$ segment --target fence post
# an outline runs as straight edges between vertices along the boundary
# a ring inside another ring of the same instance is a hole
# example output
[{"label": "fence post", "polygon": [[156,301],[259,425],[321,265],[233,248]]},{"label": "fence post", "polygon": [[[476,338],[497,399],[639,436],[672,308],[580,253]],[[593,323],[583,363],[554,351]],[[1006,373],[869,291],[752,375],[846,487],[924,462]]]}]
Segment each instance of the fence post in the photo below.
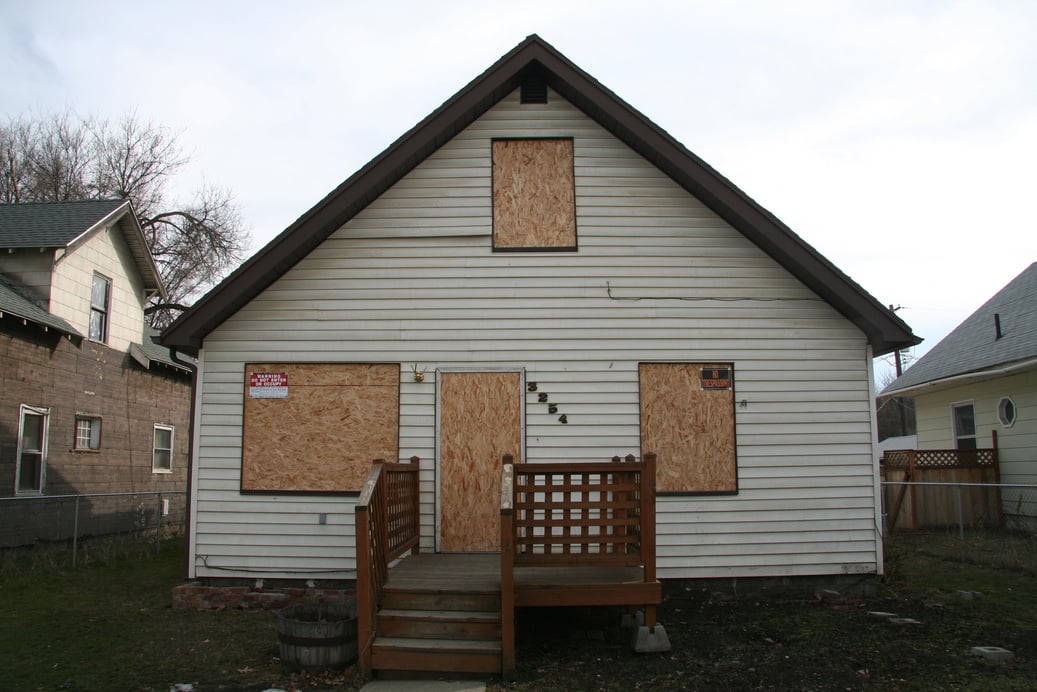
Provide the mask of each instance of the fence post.
[{"label": "fence post", "polygon": [[72,569],[76,568],[78,540],[78,525],[79,513],[80,497],[76,496],[74,504],[74,521],[72,547]]},{"label": "fence post", "polygon": [[915,475],[916,451],[911,449],[908,454],[908,479],[911,483],[909,489],[911,500],[911,507],[912,529],[918,529],[918,514],[919,512],[917,500],[916,486],[913,484],[916,480]]},{"label": "fence post", "polygon": [[961,561],[965,562],[965,545],[964,522],[963,512],[962,491],[962,485],[955,485],[958,516],[959,522],[959,535],[961,554]]}]

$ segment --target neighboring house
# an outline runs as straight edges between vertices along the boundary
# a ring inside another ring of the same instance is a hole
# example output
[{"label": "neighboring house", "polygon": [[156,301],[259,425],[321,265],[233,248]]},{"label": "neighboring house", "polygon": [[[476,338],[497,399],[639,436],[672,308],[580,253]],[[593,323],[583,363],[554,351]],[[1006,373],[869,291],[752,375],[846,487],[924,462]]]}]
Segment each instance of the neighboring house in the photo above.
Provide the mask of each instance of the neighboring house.
[{"label": "neighboring house", "polygon": [[909,327],[763,208],[654,124],[536,36],[532,35],[323,199],[165,330],[162,344],[197,355],[199,364],[189,546],[190,576],[216,583],[222,578],[353,579],[355,572],[354,504],[374,459],[420,458],[421,544],[425,552],[484,552],[497,550],[501,454],[511,453],[521,462],[607,461],[615,455],[657,453],[658,575],[663,578],[873,575],[882,569],[872,358],[919,342]]},{"label": "neighboring house", "polygon": [[[144,309],[149,296],[165,296],[161,280],[130,202],[121,199],[0,205],[0,497],[185,490],[186,483],[191,367],[172,358],[168,349],[151,342],[156,332],[146,325]],[[39,504],[6,502],[3,506],[6,525],[2,533],[4,545],[67,537],[73,522],[44,516]],[[106,513],[101,499],[93,498],[85,515],[95,517]],[[182,495],[169,497],[173,509],[185,502]],[[142,513],[152,515],[159,510],[148,501]],[[14,519],[15,506],[24,514]],[[79,528],[91,531],[86,520]]]},{"label": "neighboring house", "polygon": [[[959,325],[883,391],[882,396],[908,396],[914,398],[917,424],[917,446],[919,450],[971,450],[996,446],[999,463],[997,472],[1002,483],[1037,484],[1037,263],[1033,263]],[[1037,521],[1037,497],[1032,490],[1027,493],[1006,490],[1001,496],[1005,519],[1016,517],[1021,521]]]}]

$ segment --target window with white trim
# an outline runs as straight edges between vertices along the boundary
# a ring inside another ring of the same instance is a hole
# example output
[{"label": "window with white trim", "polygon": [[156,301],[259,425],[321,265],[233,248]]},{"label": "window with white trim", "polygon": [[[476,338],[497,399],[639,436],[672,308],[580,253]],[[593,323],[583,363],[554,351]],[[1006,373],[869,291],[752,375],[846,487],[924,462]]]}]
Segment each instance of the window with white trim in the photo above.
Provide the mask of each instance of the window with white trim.
[{"label": "window with white trim", "polygon": [[955,439],[955,449],[970,450],[977,449],[977,445],[974,404],[968,403],[956,404],[952,406],[952,411]]},{"label": "window with white trim", "polygon": [[16,472],[16,494],[42,494],[45,481],[49,412],[49,408],[21,404],[20,409]]},{"label": "window with white trim", "polygon": [[999,421],[1003,427],[1011,427],[1014,423],[1016,419],[1017,411],[1015,404],[1011,397],[1006,397],[1001,398],[998,404],[997,413]]},{"label": "window with white trim", "polygon": [[92,283],[89,325],[89,339],[101,342],[107,342],[109,330],[109,322],[111,291],[111,279],[98,274],[94,274]]},{"label": "window with white trim", "polygon": [[174,435],[174,427],[169,425],[155,424],[154,429],[153,458],[153,473],[172,473],[171,465]]},{"label": "window with white trim", "polygon": [[100,449],[101,445],[101,425],[102,421],[99,416],[81,413],[77,413],[76,416],[74,450],[79,451],[96,451]]}]

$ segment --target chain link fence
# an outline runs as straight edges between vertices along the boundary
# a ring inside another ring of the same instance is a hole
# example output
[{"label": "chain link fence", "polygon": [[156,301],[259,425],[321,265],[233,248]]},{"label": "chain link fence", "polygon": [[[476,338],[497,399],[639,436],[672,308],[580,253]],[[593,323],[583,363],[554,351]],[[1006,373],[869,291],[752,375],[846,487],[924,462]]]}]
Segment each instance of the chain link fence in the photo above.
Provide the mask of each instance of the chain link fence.
[{"label": "chain link fence", "polygon": [[163,539],[184,533],[186,518],[186,491],[152,491],[132,493],[106,493],[0,498],[0,550],[9,555],[59,548],[70,548],[70,565],[75,568],[81,547],[88,544],[99,545],[115,541],[138,544],[154,542],[157,551]]},{"label": "chain link fence", "polygon": [[883,531],[887,540],[895,540],[899,536],[924,536],[924,540],[911,540],[912,548],[933,556],[1037,574],[1037,485],[973,483],[883,481],[882,485]]}]

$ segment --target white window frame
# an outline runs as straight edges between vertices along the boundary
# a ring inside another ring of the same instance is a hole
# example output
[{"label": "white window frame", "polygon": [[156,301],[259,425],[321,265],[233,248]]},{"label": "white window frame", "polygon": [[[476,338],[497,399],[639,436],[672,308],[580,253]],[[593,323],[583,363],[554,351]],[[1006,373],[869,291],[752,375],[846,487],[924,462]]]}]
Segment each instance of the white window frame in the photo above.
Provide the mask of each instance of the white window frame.
[{"label": "white window frame", "polygon": [[[1009,428],[1013,426],[1018,417],[1018,408],[1011,396],[1005,396],[1000,398],[997,408],[997,417],[1003,428]],[[1011,407],[1011,416],[1009,416],[1009,407]]]},{"label": "white window frame", "polygon": [[[976,409],[974,401],[963,401],[951,403],[951,421],[954,446],[955,449],[978,449],[978,423],[976,417]],[[956,409],[970,407],[972,411],[973,429],[972,435],[960,435],[958,430]],[[974,446],[962,448],[960,442],[962,440],[972,440]]]},{"label": "white window frame", "polygon": [[[107,344],[110,330],[110,323],[113,282],[111,278],[95,272],[92,278],[90,296],[90,306],[88,326],[89,339]],[[94,287],[98,280],[103,281],[106,287],[104,305],[97,305],[94,300]],[[94,328],[94,314],[100,315],[100,334],[96,334]]]},{"label": "white window frame", "polygon": [[[19,410],[18,437],[15,470],[15,495],[42,495],[46,486],[46,474],[49,428],[50,408],[21,404]],[[23,454],[39,454],[39,472],[38,487],[30,488],[22,488],[21,481]],[[25,450],[24,427],[27,415],[42,417],[40,450]]]},{"label": "white window frame", "polygon": [[[152,471],[156,474],[168,474],[172,473],[172,465],[175,435],[175,426],[164,424],[155,424],[153,427],[153,466]],[[158,446],[157,433],[161,430],[169,432],[169,447],[167,448]],[[168,467],[164,468],[158,467],[157,457],[160,450],[168,453]]]},{"label": "white window frame", "polygon": [[[103,426],[101,416],[94,414],[77,412],[75,418],[74,441],[73,450],[79,452],[97,452],[101,450],[102,432]],[[88,430],[90,431],[87,437],[81,436],[81,423],[86,423],[90,424]]]}]

